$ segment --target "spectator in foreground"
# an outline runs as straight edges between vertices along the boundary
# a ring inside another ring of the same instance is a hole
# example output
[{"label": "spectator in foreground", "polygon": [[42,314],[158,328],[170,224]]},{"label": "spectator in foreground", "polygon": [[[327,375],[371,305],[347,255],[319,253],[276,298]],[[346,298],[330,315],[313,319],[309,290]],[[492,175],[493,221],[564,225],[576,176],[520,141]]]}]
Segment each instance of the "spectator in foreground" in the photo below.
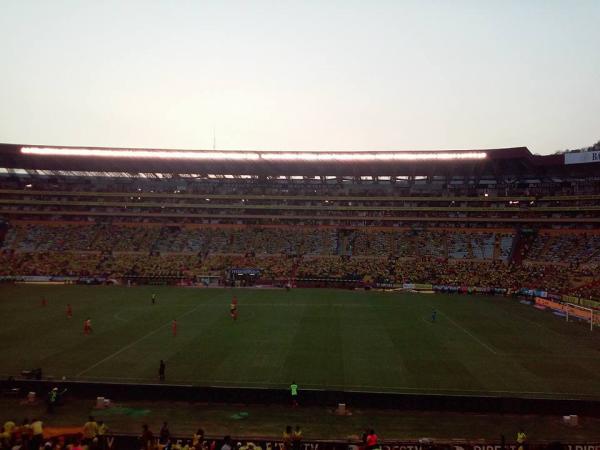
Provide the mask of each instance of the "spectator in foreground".
[{"label": "spectator in foreground", "polygon": [[204,430],[200,427],[193,436],[192,444],[194,449],[200,450],[202,448],[204,441]]},{"label": "spectator in foreground", "polygon": [[32,434],[32,428],[29,419],[25,418],[22,423],[18,429],[16,433],[16,439],[21,441],[23,448],[29,448],[29,444],[31,440]]},{"label": "spectator in foreground", "polygon": [[372,450],[378,447],[378,437],[374,430],[375,429],[370,429],[367,434],[366,439],[366,449],[368,450]]},{"label": "spectator in foreground", "polygon": [[292,431],[292,427],[288,425],[283,433],[282,440],[283,438],[283,446],[285,450],[291,450],[292,446],[292,437],[293,433]]},{"label": "spectator in foreground", "polygon": [[231,441],[231,437],[228,435],[224,437],[224,442],[221,448],[221,450],[232,450],[233,447]]},{"label": "spectator in foreground", "polygon": [[263,449],[259,446],[258,446],[252,442],[245,442],[247,443],[238,450],[261,450]]},{"label": "spectator in foreground", "polygon": [[32,438],[31,441],[31,448],[38,449],[43,443],[43,422],[39,419],[34,419],[31,425]]},{"label": "spectator in foreground", "polygon": [[7,420],[4,424],[0,439],[0,445],[4,445],[6,448],[13,441],[15,430],[16,432],[16,426],[15,422],[11,420]]},{"label": "spectator in foreground", "polygon": [[527,436],[523,429],[524,428],[520,428],[517,434],[517,438],[518,450],[527,450]]},{"label": "spectator in foreground", "polygon": [[107,442],[108,426],[102,421],[101,420],[98,424],[98,445],[100,449],[101,450],[105,450],[107,447]]},{"label": "spectator in foreground", "polygon": [[300,450],[301,446],[302,438],[302,433],[301,429],[299,425],[296,425],[295,429],[292,436],[292,446],[293,450]]},{"label": "spectator in foreground", "polygon": [[84,450],[86,447],[83,446],[79,440],[76,440],[74,444],[71,446],[71,450]]},{"label": "spectator in foreground", "polygon": [[154,436],[147,424],[143,424],[142,429],[142,433],[139,439],[141,444],[141,448],[144,450],[149,450],[153,448],[154,444]]},{"label": "spectator in foreground", "polygon": [[88,421],[84,424],[83,429],[83,444],[88,446],[92,446],[98,434],[98,425],[93,416],[89,416]]},{"label": "spectator in foreground", "polygon": [[159,443],[163,445],[164,445],[169,441],[170,437],[170,433],[167,422],[164,422],[160,430],[159,435]]}]

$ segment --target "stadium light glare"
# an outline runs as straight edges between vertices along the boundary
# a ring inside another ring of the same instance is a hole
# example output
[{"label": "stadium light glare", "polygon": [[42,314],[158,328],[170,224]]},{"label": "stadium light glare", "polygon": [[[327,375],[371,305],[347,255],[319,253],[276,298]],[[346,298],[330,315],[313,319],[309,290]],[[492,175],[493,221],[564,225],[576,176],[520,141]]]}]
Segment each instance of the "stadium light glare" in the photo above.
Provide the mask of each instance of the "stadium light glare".
[{"label": "stadium light glare", "polygon": [[415,161],[456,160],[485,159],[488,155],[484,152],[420,152],[398,153],[318,153],[310,153],[306,152],[300,153],[295,153],[283,152],[281,153],[264,153],[260,154],[261,159],[277,161]]},{"label": "stadium light glare", "polygon": [[379,152],[342,152],[338,153],[316,152],[271,152],[231,151],[155,150],[81,148],[25,147],[21,147],[21,154],[48,156],[105,157],[120,158],[147,158],[197,160],[228,160],[251,161],[263,160],[268,161],[302,161],[329,162],[346,161],[350,162],[357,161],[426,161],[481,160],[488,156],[485,152],[468,151],[462,152]]},{"label": "stadium light glare", "polygon": [[147,158],[170,159],[207,160],[213,159],[222,160],[259,160],[259,153],[249,152],[191,151],[138,150],[126,150],[75,148],[53,148],[31,147],[21,147],[21,153],[33,155],[54,156],[72,156],[95,157],[128,158]]}]

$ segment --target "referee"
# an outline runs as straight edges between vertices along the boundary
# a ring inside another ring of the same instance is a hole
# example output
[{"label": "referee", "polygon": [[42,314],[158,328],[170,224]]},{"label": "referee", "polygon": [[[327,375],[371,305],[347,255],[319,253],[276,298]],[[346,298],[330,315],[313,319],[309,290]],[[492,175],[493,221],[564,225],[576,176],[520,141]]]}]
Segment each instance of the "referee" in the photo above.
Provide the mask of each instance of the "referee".
[{"label": "referee", "polygon": [[298,386],[295,381],[292,381],[291,385],[290,386],[290,393],[293,407],[297,407],[298,405]]}]

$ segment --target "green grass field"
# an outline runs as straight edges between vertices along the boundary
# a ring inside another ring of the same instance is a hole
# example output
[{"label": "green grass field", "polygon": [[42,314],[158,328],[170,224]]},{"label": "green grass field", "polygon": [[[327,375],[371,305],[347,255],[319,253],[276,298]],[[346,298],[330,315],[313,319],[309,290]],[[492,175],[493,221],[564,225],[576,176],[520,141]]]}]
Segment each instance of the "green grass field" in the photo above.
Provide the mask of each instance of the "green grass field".
[{"label": "green grass field", "polygon": [[[160,287],[0,286],[0,328],[1,376],[16,375],[23,369],[42,367],[45,375],[72,379],[133,382],[156,382],[159,359],[167,362],[167,382],[177,384],[284,387],[295,379],[302,388],[425,393],[488,394],[501,396],[588,397],[600,398],[600,330],[592,332],[583,324],[569,323],[553,315],[502,297],[427,295],[334,290],[203,289]],[[227,309],[233,294],[238,295],[240,316],[234,324]],[[91,317],[94,331],[91,336],[83,336],[83,319]],[[65,312],[67,302],[72,304],[75,318],[68,320]],[[170,324],[175,317],[178,321],[178,335],[173,338]],[[433,307],[438,311],[436,324],[430,318]],[[150,305],[151,293],[157,293],[157,305]],[[50,301],[47,307],[41,307],[42,295]]]}]

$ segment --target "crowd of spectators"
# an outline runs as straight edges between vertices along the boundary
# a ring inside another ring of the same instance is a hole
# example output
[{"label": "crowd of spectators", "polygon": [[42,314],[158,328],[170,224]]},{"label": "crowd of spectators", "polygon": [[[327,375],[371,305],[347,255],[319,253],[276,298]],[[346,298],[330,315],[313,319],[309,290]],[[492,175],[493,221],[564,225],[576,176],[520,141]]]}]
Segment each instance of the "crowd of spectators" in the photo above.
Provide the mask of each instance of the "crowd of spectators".
[{"label": "crowd of spectators", "polygon": [[38,417],[30,421],[27,417],[19,425],[13,420],[9,420],[5,422],[0,433],[0,449],[23,450],[36,450],[45,448],[43,422]]},{"label": "crowd of spectators", "polygon": [[24,275],[25,276],[74,276],[78,277],[95,275],[99,274],[99,269],[102,259],[101,255],[94,253],[73,253],[51,252],[30,252],[26,253],[6,251],[0,251],[0,276]]},{"label": "crowd of spectators", "polygon": [[303,258],[298,266],[297,275],[298,278],[332,278],[355,279],[381,279],[385,278],[389,275],[387,258],[375,257],[361,257],[330,256],[318,258],[314,257]]},{"label": "crowd of spectators", "polygon": [[329,278],[342,278],[352,280],[362,280],[368,283],[422,283],[440,285],[494,287],[513,289],[518,289],[523,287],[546,290],[557,293],[570,293],[576,291],[570,279],[579,271],[566,271],[554,265],[514,265],[496,261],[468,261],[433,258],[368,258],[328,257],[315,259],[303,259],[297,270],[298,278],[318,279]]},{"label": "crowd of spectators", "polygon": [[194,255],[155,255],[129,254],[125,253],[105,258],[103,263],[100,267],[108,278],[137,277],[165,277],[192,278],[199,274],[199,259]]},{"label": "crowd of spectators", "polygon": [[228,269],[237,268],[246,268],[259,269],[261,272],[261,277],[265,279],[276,280],[285,280],[292,277],[297,258],[283,255],[272,255],[254,256],[250,255],[213,255],[209,256],[202,261],[198,269],[199,275],[204,274],[219,276],[223,276]]},{"label": "crowd of spectators", "polygon": [[465,232],[461,230],[453,231],[448,229],[438,231],[432,230],[420,231],[414,230],[382,231],[352,231],[347,238],[348,254],[359,256],[390,255],[400,257],[419,257],[486,260],[498,259],[506,261],[512,248],[513,234],[490,232]]},{"label": "crowd of spectators", "polygon": [[533,264],[513,265],[498,261],[452,260],[436,258],[398,258],[376,257],[326,256],[295,257],[282,255],[211,255],[203,259],[193,255],[176,255],[152,256],[136,254],[124,254],[113,256],[103,256],[99,254],[23,253],[10,254],[0,253],[0,275],[96,277],[111,279],[140,278],[171,278],[192,280],[206,276],[225,278],[230,268],[250,268],[259,270],[263,280],[316,279],[340,279],[360,281],[367,283],[422,283],[447,285],[497,287],[516,289],[522,287],[546,290],[557,293],[572,294],[588,297],[600,297],[600,286],[591,282],[584,286],[573,284],[573,278],[582,274],[581,270],[548,264]]},{"label": "crowd of spectators", "polygon": [[533,241],[528,252],[527,259],[547,261],[553,263],[588,264],[596,264],[600,263],[600,234],[588,234],[584,233],[570,234],[557,234],[539,233]]},{"label": "crowd of spectators", "polygon": [[4,239],[3,248],[11,248],[25,252],[51,251],[90,250],[96,233],[95,228],[87,225],[55,225],[50,224],[40,225],[29,224],[21,226],[9,228]]},{"label": "crowd of spectators", "polygon": [[337,229],[318,229],[307,227],[286,228],[238,227],[218,228],[214,227],[190,228],[178,226],[155,226],[128,224],[75,224],[71,225],[35,224],[25,224],[9,227],[1,249],[19,252],[117,252],[169,254],[173,253],[216,254],[242,254],[271,255],[276,254],[289,255],[334,254],[337,250]]},{"label": "crowd of spectators", "polygon": [[8,228],[2,247],[4,249],[10,249],[21,252],[39,252],[100,251],[135,251],[149,252],[158,237],[160,228],[132,226],[123,226],[103,224],[81,224],[57,225],[50,223],[42,224],[27,224]]},{"label": "crowd of spectators", "polygon": [[[71,427],[68,432],[58,433],[46,433],[45,423],[40,419],[36,418],[31,421],[26,418],[19,424],[10,419],[0,426],[0,450],[108,450],[115,445],[114,437],[104,420],[97,421],[94,416],[89,416],[87,420],[77,432]],[[233,441],[230,436],[226,436],[221,439],[207,438],[203,429],[199,428],[190,437],[174,436],[169,427],[169,423],[165,421],[158,432],[154,433],[148,424],[142,424],[140,434],[135,438],[127,436],[117,444],[117,448],[126,448],[148,450],[263,450],[260,445],[248,440],[240,441]],[[304,439],[301,427],[297,425],[293,428],[288,425],[279,438],[273,440],[281,442],[281,450],[300,450]]]},{"label": "crowd of spectators", "polygon": [[[107,450],[113,448],[124,448],[144,450],[267,450],[274,448],[285,450],[300,450],[304,448],[319,448],[332,449],[347,448],[353,450],[377,450],[391,445],[389,440],[386,444],[372,427],[368,427],[361,433],[336,440],[307,440],[300,425],[287,425],[279,436],[234,439],[230,434],[217,438],[206,434],[203,428],[197,428],[195,432],[184,434],[172,431],[168,422],[164,421],[158,431],[153,431],[151,425],[142,423],[138,434],[115,434],[103,420],[96,420],[94,416],[90,416],[81,427],[69,427],[69,431],[62,429],[62,433],[55,429],[50,433],[46,432],[53,428],[51,422],[48,427],[43,421],[37,418],[32,421],[25,419],[19,424],[10,419],[0,426],[0,450]],[[507,445],[521,450],[529,447],[529,438],[523,427],[519,427],[514,442],[501,435],[502,447],[507,440]],[[421,446],[428,449],[447,449],[453,446],[438,440],[424,439]],[[547,445],[535,444],[536,448],[553,450],[565,448],[558,441]]]},{"label": "crowd of spectators", "polygon": [[0,276],[10,276],[14,275],[27,276],[41,276],[92,277],[112,278],[117,279],[125,277],[165,277],[192,278],[203,273],[203,267],[195,255],[165,255],[161,256],[136,253],[127,253],[108,255],[96,252],[84,253],[72,253],[50,252],[25,253],[0,252]]},{"label": "crowd of spectators", "polygon": [[213,238],[214,235],[209,228],[201,231],[193,228],[189,229],[174,226],[166,226],[161,229],[160,234],[154,247],[155,251],[162,253],[197,253],[202,252]]},{"label": "crowd of spectators", "polygon": [[[65,252],[73,251],[96,252],[183,253],[205,254],[306,255],[330,255],[420,257],[432,257],[458,259],[507,259],[514,238],[512,234],[489,232],[466,232],[460,229],[454,231],[447,229],[438,231],[409,229],[397,230],[346,230],[329,227],[196,227],[168,226],[108,224],[75,224],[71,225],[25,224],[10,227],[1,248],[22,252]],[[600,244],[600,236],[592,244]]]},{"label": "crowd of spectators", "polygon": [[204,277],[225,278],[230,268],[249,268],[259,270],[263,280],[316,279],[335,279],[359,280],[368,283],[425,283],[514,288],[527,287],[597,298],[600,290],[596,268],[600,263],[600,234],[542,232],[532,237],[521,250],[524,254],[524,264],[512,264],[509,257],[516,235],[502,231],[493,231],[453,229],[421,230],[413,229],[381,230],[294,227],[232,227],[138,226],[102,223],[55,224],[23,223],[8,227],[0,253],[0,275],[98,277],[112,279],[161,277],[194,280]]},{"label": "crowd of spectators", "polygon": [[116,226],[103,224],[96,227],[96,234],[93,241],[91,250],[98,250],[106,252],[150,252],[159,235],[160,228],[155,227]]}]

